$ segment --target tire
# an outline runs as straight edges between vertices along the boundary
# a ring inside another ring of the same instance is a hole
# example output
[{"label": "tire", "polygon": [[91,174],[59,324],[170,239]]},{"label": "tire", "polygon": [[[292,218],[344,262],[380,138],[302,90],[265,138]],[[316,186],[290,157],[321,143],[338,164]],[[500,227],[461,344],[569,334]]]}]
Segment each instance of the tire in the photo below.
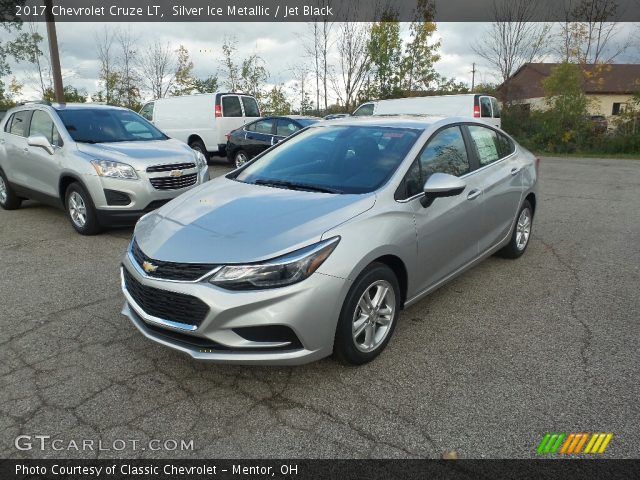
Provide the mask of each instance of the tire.
[{"label": "tire", "polygon": [[204,143],[200,139],[196,139],[189,143],[189,147],[193,149],[194,150],[198,151],[204,155],[206,159],[208,165],[210,162],[210,156],[208,152]]},{"label": "tire", "polygon": [[234,152],[233,159],[232,163],[235,168],[239,168],[249,161],[250,160],[248,155],[244,150],[240,149],[239,149]]},{"label": "tire", "polygon": [[98,222],[94,205],[90,196],[79,183],[75,182],[70,184],[65,193],[65,210],[70,221],[75,230],[82,235],[94,235],[100,232],[102,229]]},{"label": "tire", "polygon": [[18,209],[21,205],[22,199],[16,195],[9,183],[4,173],[0,169],[0,207],[5,210],[13,210]]},{"label": "tire", "polygon": [[[385,265],[380,263],[373,263],[365,269],[355,281],[348,293],[342,308],[336,331],[334,346],[334,355],[345,364],[360,365],[370,362],[382,352],[391,338],[399,316],[401,295],[398,281],[393,271]],[[373,303],[375,318],[362,307],[368,303]],[[377,295],[385,291],[380,288],[388,290],[380,303],[375,304]],[[365,297],[372,301],[367,302]],[[381,313],[386,310],[388,314]]]},{"label": "tire", "polygon": [[533,222],[533,210],[529,202],[525,200],[519,211],[510,241],[499,253],[502,257],[514,259],[518,258],[523,255],[527,248],[531,237]]}]

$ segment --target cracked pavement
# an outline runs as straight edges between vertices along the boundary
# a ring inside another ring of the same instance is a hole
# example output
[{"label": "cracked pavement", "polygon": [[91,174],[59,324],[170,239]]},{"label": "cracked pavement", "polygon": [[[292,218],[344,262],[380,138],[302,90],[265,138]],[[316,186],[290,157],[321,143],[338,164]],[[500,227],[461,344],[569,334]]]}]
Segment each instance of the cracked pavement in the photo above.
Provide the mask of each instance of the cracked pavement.
[{"label": "cracked pavement", "polygon": [[[77,236],[62,212],[30,201],[15,212],[0,211],[0,458],[227,458],[376,458],[439,457],[445,450],[456,450],[461,458],[530,458],[546,431],[614,432],[606,457],[639,457],[640,340],[640,161],[543,158],[541,164],[541,186],[533,237],[526,255],[515,261],[492,257],[402,313],[392,342],[375,362],[358,368],[349,368],[328,359],[302,367],[242,367],[202,363],[145,339],[120,312],[123,300],[119,287],[118,267],[133,230],[113,230],[95,237]],[[100,440],[110,448],[115,439],[138,439],[143,446],[151,439],[193,440],[193,451],[114,450],[94,451],[38,449],[19,451],[13,446],[16,435],[46,435],[68,441]],[[213,176],[229,171],[220,161],[211,168]]]}]

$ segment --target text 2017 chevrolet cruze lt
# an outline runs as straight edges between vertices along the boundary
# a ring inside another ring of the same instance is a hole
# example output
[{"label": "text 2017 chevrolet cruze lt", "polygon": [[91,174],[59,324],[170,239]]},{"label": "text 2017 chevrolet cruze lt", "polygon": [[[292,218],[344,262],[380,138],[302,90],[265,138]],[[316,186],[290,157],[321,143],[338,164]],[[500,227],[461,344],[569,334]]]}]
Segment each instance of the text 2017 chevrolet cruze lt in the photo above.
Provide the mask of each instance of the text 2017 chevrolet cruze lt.
[{"label": "text 2017 chevrolet cruze lt", "polygon": [[529,241],[536,204],[537,160],[505,133],[482,122],[459,118],[406,119],[377,117],[315,124],[277,145],[243,167],[191,191],[140,220],[122,266],[121,279],[126,301],[123,311],[146,337],[200,359],[241,363],[300,364],[334,353],[347,363],[362,364],[375,358],[388,344],[402,310],[485,257],[499,250],[510,258],[520,257]]}]

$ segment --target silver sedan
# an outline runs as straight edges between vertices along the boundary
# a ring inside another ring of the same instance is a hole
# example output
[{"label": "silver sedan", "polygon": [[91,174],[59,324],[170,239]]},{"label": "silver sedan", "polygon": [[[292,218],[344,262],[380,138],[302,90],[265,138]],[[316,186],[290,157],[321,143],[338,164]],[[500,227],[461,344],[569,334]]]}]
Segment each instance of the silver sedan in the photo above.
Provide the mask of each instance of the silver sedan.
[{"label": "silver sedan", "polygon": [[123,311],[140,331],[150,339],[203,360],[237,363],[302,364],[333,354],[349,364],[363,364],[375,358],[388,345],[402,309],[414,303],[486,257],[497,252],[514,259],[526,252],[536,207],[537,159],[501,130],[479,121],[463,118],[372,118],[318,123],[285,140],[242,167],[189,192],[139,220],[121,271],[122,288],[126,299]]}]

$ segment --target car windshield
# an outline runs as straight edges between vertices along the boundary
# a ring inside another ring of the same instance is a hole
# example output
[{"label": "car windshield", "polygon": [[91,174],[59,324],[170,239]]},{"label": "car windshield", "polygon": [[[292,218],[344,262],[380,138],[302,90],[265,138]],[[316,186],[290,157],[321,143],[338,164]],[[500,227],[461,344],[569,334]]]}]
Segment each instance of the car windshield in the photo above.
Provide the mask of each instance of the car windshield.
[{"label": "car windshield", "polygon": [[373,126],[335,126],[312,127],[292,137],[253,162],[235,175],[235,179],[242,182],[267,185],[279,188],[284,188],[332,193],[367,193],[375,190],[387,181],[398,167],[420,134],[421,130]]},{"label": "car windshield", "polygon": [[57,112],[73,141],[84,143],[103,143],[118,142],[164,140],[169,138],[138,114],[127,110],[100,108],[84,108],[80,109],[64,109]]}]

